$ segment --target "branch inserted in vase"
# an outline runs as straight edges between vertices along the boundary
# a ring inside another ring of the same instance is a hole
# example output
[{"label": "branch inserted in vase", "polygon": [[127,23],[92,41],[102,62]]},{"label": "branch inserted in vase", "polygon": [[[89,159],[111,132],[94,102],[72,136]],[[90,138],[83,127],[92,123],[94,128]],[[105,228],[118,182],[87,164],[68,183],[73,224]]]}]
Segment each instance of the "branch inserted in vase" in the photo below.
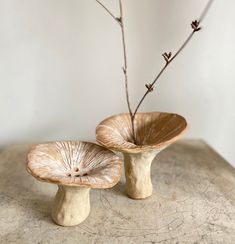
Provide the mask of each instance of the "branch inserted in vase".
[{"label": "branch inserted in vase", "polygon": [[109,15],[120,25],[122,34],[122,39],[124,59],[124,64],[123,71],[125,78],[125,90],[127,103],[132,126],[132,135],[133,141],[136,145],[137,141],[136,134],[135,121],[136,115],[140,107],[148,94],[154,90],[154,86],[158,80],[167,68],[172,61],[179,55],[190,41],[194,35],[196,33],[201,30],[201,23],[205,17],[210,7],[214,0],[209,0],[201,15],[198,20],[194,20],[191,24],[192,30],[188,37],[187,38],[180,47],[175,53],[176,54],[172,55],[172,52],[167,53],[167,52],[163,53],[163,55],[162,55],[166,62],[162,69],[160,71],[155,78],[151,83],[144,85],[148,89],[147,90],[142,97],[136,107],[135,110],[132,111],[129,94],[128,83],[128,76],[127,57],[126,46],[125,35],[125,31],[123,11],[123,7],[122,0],[119,0],[120,16],[121,17],[116,17],[104,4],[99,1],[101,0],[96,0],[96,2],[100,4]]},{"label": "branch inserted in vase", "polygon": [[122,0],[119,0],[120,13],[120,17],[116,17],[107,7],[98,0],[96,0],[109,14],[118,24],[121,28],[124,58],[124,65],[123,70],[125,78],[126,99],[128,105],[129,113],[112,116],[102,121],[96,128],[96,138],[99,143],[110,149],[122,152],[124,156],[126,181],[126,191],[129,197],[136,199],[142,199],[152,195],[152,186],[150,173],[152,160],[159,152],[178,139],[187,128],[187,122],[182,116],[175,114],[154,112],[148,113],[139,113],[138,111],[143,102],[148,94],[153,91],[156,83],[167,68],[183,50],[197,32],[201,30],[201,24],[213,1],[214,0],[209,0],[199,19],[191,22],[191,26],[192,30],[187,38],[175,53],[170,52],[166,52],[162,54],[165,61],[165,64],[152,82],[145,85],[146,89],[147,89],[134,110],[131,109],[128,87],[128,80],[127,59],[125,35]]},{"label": "branch inserted in vase", "polygon": [[131,124],[128,113],[112,116],[102,121],[96,128],[96,138],[99,143],[112,150],[122,152],[124,156],[126,181],[126,191],[129,197],[136,199],[144,199],[152,194],[152,186],[150,173],[152,161],[156,155],[179,138],[187,128],[187,122],[183,117],[176,114],[153,112],[148,113],[136,113],[136,125],[137,139],[141,142],[141,146],[135,144],[131,142],[132,134]]}]

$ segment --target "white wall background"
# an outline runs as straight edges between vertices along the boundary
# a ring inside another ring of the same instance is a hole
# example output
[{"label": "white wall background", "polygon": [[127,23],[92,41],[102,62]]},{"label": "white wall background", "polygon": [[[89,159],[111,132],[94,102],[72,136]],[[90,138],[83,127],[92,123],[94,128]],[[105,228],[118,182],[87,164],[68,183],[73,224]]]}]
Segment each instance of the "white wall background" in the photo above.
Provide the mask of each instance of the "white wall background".
[{"label": "white wall background", "polygon": [[[14,142],[65,139],[95,140],[95,128],[99,121],[112,114],[127,111],[124,93],[123,77],[121,72],[122,56],[120,29],[94,0],[0,0],[0,142],[2,146]],[[187,136],[205,139],[228,160],[235,165],[235,153],[234,146],[235,124],[235,28],[234,0],[216,0],[203,24],[204,28],[192,41],[181,56],[173,63],[159,81],[157,88],[146,100],[140,110],[176,112],[186,117],[191,127]],[[151,81],[164,63],[161,54],[166,51],[175,51],[191,31],[190,24],[192,20],[197,18],[207,0],[125,0],[125,7],[130,78],[131,103],[136,104],[145,89],[144,84]],[[103,0],[114,13],[118,13],[118,5],[116,0]]]}]

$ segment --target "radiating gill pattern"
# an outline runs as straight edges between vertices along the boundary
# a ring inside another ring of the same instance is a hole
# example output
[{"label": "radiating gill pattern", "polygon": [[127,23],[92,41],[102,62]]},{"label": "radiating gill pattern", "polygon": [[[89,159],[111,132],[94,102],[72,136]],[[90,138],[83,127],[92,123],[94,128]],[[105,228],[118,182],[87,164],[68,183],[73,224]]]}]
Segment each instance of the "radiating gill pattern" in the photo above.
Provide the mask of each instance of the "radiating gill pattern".
[{"label": "radiating gill pattern", "polygon": [[122,114],[110,117],[106,119],[99,124],[96,129],[96,137],[98,142],[108,148],[124,152],[131,152],[135,153],[144,150],[156,148],[162,148],[170,144],[176,140],[185,130],[187,126],[187,122],[182,116],[175,114],[155,112],[148,113],[137,113],[135,121],[135,128],[137,141],[137,145],[133,144],[131,122],[129,114]]},{"label": "radiating gill pattern", "polygon": [[70,185],[87,186],[93,188],[103,188],[111,187],[116,184],[120,177],[121,165],[121,160],[111,151],[93,143],[74,141],[61,141],[59,142],[55,142],[37,145],[29,152],[28,157],[27,169],[32,175],[41,180],[57,184]]}]

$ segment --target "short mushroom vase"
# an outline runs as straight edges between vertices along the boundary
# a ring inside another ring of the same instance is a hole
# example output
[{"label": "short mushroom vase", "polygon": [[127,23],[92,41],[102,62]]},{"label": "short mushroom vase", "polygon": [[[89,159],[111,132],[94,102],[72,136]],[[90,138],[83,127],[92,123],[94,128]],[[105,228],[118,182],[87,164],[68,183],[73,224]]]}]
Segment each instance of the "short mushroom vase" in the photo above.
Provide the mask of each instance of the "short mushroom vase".
[{"label": "short mushroom vase", "polygon": [[124,156],[126,183],[126,192],[129,197],[135,199],[143,199],[152,195],[153,189],[151,178],[151,164],[156,155],[168,146],[178,140],[187,127],[187,121],[181,116],[176,114],[157,112],[150,112],[148,113],[137,113],[134,122],[135,129],[136,143],[133,142],[132,129],[130,115],[128,114],[123,114],[112,116],[102,121],[96,128],[96,138],[97,142],[109,149],[122,152]]},{"label": "short mushroom vase", "polygon": [[91,188],[97,188],[101,189],[114,187],[113,186],[120,180],[122,160],[111,151],[101,146],[89,142],[71,141],[62,141],[35,145],[27,155],[27,171],[38,180],[59,185],[52,209],[52,219],[58,224],[62,226],[72,226],[77,225],[84,221],[88,216],[90,212],[90,200],[89,193]]}]

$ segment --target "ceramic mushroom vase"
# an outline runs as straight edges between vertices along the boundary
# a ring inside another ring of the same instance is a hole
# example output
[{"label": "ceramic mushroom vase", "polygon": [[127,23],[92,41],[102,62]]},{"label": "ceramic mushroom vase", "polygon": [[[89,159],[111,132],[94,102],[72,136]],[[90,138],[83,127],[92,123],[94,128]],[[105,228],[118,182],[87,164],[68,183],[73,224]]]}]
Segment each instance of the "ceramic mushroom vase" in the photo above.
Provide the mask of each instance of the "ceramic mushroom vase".
[{"label": "ceramic mushroom vase", "polygon": [[36,145],[29,153],[28,156],[27,169],[29,173],[39,180],[58,185],[58,190],[54,200],[54,204],[52,210],[52,219],[58,224],[64,226],[72,226],[77,225],[86,219],[90,211],[90,205],[89,192],[91,188],[109,188],[115,185],[119,181],[121,172],[121,160],[111,151],[93,143],[75,141],[77,142],[72,142],[62,141]]},{"label": "ceramic mushroom vase", "polygon": [[153,160],[158,153],[177,140],[185,130],[187,126],[186,120],[182,116],[175,114],[155,112],[148,113],[140,113],[136,114],[135,122],[136,144],[133,143],[133,140],[131,122],[129,114],[122,114],[110,117],[101,122],[96,129],[96,140],[102,145],[110,149],[118,151],[123,153],[124,157],[127,195],[131,198],[136,199],[143,199],[152,195],[153,187],[151,181],[151,165]]}]

